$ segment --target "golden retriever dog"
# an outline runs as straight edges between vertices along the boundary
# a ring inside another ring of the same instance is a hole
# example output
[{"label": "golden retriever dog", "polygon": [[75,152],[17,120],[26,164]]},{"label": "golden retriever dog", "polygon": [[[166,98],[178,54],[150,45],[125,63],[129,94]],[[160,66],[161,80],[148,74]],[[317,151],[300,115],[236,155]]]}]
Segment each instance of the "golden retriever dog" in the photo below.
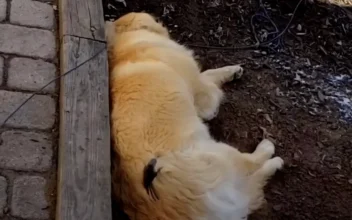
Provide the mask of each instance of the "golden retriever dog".
[{"label": "golden retriever dog", "polygon": [[328,4],[335,5],[343,7],[352,7],[352,0],[309,0],[309,2],[314,3],[314,2],[318,2]]},{"label": "golden retriever dog", "polygon": [[239,65],[227,66],[202,72],[194,58],[192,51],[172,40],[166,28],[147,13],[130,13],[113,22],[107,22],[106,27],[110,71],[111,113],[112,139],[116,156],[113,161],[112,182],[115,197],[120,201],[123,209],[132,220],[245,220],[248,214],[260,207],[264,201],[263,188],[270,177],[283,166],[283,160],[279,157],[271,158],[274,153],[274,145],[268,140],[263,140],[253,153],[242,153],[231,146],[214,140],[203,121],[215,117],[224,94],[220,86],[241,75],[243,70]]}]

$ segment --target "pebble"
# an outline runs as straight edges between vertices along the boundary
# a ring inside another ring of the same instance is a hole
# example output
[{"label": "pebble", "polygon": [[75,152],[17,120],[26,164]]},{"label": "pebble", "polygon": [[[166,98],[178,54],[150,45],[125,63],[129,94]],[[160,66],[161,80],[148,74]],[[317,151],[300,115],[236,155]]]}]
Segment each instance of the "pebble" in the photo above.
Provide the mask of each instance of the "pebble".
[{"label": "pebble", "polygon": [[295,161],[299,161],[300,157],[298,153],[296,152],[295,152],[293,157]]},{"label": "pebble", "polygon": [[317,91],[319,92],[317,94],[320,101],[323,102],[325,101],[325,97],[321,91]]},{"label": "pebble", "polygon": [[303,25],[299,24],[297,26],[297,31],[302,31],[302,26]]}]

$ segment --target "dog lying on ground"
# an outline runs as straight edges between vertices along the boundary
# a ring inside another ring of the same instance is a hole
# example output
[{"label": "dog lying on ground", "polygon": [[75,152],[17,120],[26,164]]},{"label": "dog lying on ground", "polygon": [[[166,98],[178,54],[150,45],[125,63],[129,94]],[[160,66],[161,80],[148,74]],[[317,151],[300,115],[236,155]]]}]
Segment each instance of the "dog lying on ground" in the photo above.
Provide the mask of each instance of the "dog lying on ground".
[{"label": "dog lying on ground", "polygon": [[310,3],[318,2],[328,4],[335,5],[343,7],[352,7],[352,0],[309,0]]},{"label": "dog lying on ground", "polygon": [[224,94],[220,86],[241,75],[243,70],[239,65],[227,66],[221,68],[208,70],[201,73],[191,51],[170,39],[167,29],[150,15],[145,13],[130,13],[114,21],[106,24],[110,72],[110,87],[112,107],[111,113],[112,137],[115,152],[117,156],[113,161],[113,182],[114,196],[121,201],[123,210],[134,220],[235,220],[246,219],[248,214],[259,208],[264,200],[263,188],[270,177],[283,166],[283,161],[280,157],[271,158],[274,153],[274,145],[268,140],[263,140],[253,153],[242,153],[227,144],[215,141],[210,135],[208,129],[202,120],[208,120],[215,117]]}]

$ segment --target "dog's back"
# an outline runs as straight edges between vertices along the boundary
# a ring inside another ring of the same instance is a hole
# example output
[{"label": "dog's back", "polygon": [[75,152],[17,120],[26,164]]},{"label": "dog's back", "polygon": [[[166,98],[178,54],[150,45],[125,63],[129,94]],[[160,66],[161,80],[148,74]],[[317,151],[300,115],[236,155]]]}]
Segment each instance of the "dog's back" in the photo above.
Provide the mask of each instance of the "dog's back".
[{"label": "dog's back", "polygon": [[[146,164],[154,158],[162,158],[169,154],[178,150],[199,132],[207,134],[206,128],[197,115],[194,105],[193,95],[191,90],[192,74],[188,74],[198,67],[191,53],[171,40],[166,36],[149,30],[138,29],[136,30],[117,32],[119,34],[116,38],[111,36],[114,32],[109,31],[108,39],[116,41],[110,45],[109,52],[111,71],[112,125],[112,130],[115,146],[115,150],[121,159],[115,167],[115,175],[121,177],[115,189],[125,205],[126,211],[137,219],[190,219],[191,213],[200,212],[204,209],[202,204],[189,204],[190,200],[174,197],[189,187],[201,192],[201,186],[192,186],[192,180],[186,187],[182,181],[172,185],[158,185],[158,181],[155,181],[158,196],[164,199],[154,201],[143,186],[143,172]],[[169,159],[158,159],[157,165],[161,166],[166,160],[168,164],[172,161]],[[175,165],[183,162],[174,160]],[[163,173],[168,168],[163,165]],[[178,178],[189,178],[189,175]],[[170,167],[170,172],[175,168]],[[130,208],[135,206],[136,210]]]}]

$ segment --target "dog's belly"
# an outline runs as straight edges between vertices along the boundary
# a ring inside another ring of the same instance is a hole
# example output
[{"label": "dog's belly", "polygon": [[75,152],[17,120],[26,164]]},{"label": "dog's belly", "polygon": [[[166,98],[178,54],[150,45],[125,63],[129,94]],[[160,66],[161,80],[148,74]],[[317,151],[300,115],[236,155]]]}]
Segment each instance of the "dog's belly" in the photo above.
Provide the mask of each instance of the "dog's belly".
[{"label": "dog's belly", "polygon": [[207,220],[246,220],[248,213],[249,197],[240,189],[244,186],[244,181],[237,179],[237,181],[235,176],[229,178],[224,182],[220,184],[213,190],[207,193],[207,201],[206,201],[209,211],[208,215]]}]

